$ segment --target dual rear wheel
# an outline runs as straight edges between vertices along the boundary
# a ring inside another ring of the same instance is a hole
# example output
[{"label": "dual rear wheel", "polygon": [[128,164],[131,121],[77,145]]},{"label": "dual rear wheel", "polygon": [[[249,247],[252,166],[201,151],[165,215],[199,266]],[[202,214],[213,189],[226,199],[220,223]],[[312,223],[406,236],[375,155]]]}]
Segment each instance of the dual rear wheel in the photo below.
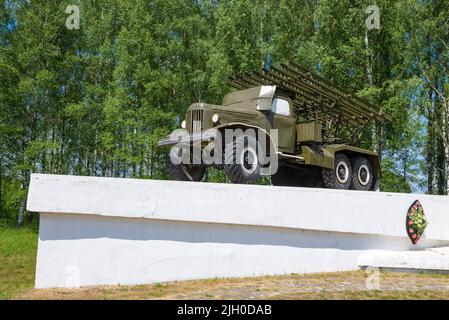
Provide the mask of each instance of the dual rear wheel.
[{"label": "dual rear wheel", "polygon": [[335,164],[334,169],[323,169],[322,174],[324,186],[327,188],[349,190],[349,189],[367,191],[373,190],[374,174],[372,164],[367,158],[360,156],[355,157],[350,160],[344,153],[337,153],[335,157]]}]

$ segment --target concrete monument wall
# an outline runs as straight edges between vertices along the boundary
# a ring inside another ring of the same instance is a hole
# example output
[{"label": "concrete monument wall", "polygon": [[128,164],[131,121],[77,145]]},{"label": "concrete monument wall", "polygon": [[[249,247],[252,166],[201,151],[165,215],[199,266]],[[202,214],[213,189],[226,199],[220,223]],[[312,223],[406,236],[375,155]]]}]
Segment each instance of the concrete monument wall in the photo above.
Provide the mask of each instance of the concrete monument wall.
[{"label": "concrete monument wall", "polygon": [[[27,209],[41,214],[36,275],[36,288],[85,286],[92,285],[140,284],[180,280],[222,277],[238,277],[277,274],[342,271],[358,269],[358,257],[372,251],[404,251],[449,245],[449,197],[281,187],[104,178],[47,175],[32,175]],[[422,203],[429,225],[417,246],[412,245],[406,233],[405,220],[408,208],[417,198]]]}]

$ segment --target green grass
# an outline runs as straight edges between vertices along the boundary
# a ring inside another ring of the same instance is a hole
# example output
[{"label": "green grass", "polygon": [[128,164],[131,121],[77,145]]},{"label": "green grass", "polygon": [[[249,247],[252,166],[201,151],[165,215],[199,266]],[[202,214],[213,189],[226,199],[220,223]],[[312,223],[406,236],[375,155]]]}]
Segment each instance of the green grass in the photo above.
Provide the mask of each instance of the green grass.
[{"label": "green grass", "polygon": [[25,290],[30,289],[34,287],[35,269],[37,246],[37,241],[38,237],[36,228],[25,228],[21,229],[1,228],[0,231],[0,299],[10,299],[19,294]]}]

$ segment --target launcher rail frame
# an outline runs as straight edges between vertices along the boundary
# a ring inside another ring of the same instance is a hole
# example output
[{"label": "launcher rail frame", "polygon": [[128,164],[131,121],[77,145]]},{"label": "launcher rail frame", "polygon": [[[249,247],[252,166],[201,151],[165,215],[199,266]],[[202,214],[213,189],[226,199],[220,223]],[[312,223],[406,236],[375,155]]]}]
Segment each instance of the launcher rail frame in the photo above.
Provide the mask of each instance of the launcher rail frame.
[{"label": "launcher rail frame", "polygon": [[282,64],[278,67],[272,67],[267,71],[254,71],[228,78],[228,85],[240,90],[262,85],[275,85],[280,89],[288,92],[292,99],[298,117],[302,120],[316,120],[322,123],[326,140],[338,140],[340,135],[345,132],[346,140],[353,142],[358,142],[365,127],[372,123],[382,123],[391,121],[391,116],[368,102],[356,97],[344,89],[337,86],[320,76],[295,63]]}]

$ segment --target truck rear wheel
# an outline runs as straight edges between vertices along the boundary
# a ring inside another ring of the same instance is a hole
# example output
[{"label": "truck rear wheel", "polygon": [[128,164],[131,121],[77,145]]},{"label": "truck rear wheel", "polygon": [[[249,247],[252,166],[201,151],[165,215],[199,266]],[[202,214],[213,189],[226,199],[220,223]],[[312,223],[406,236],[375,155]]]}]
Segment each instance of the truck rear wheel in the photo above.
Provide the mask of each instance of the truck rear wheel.
[{"label": "truck rear wheel", "polygon": [[353,180],[352,175],[352,169],[351,162],[345,154],[341,153],[337,153],[335,156],[335,164],[334,169],[322,169],[322,176],[324,185],[326,188],[347,190],[350,189]]},{"label": "truck rear wheel", "polygon": [[[169,157],[168,164],[168,175],[171,180],[182,181],[193,181],[198,182],[203,180],[205,176],[206,172],[206,167],[201,165],[192,165],[180,163],[181,164],[175,164],[171,161],[171,157]],[[180,156],[181,148],[177,147],[173,147],[170,153],[177,153],[178,156]]]},{"label": "truck rear wheel", "polygon": [[352,159],[353,178],[352,185],[352,189],[357,190],[367,191],[372,190],[374,175],[373,171],[372,166],[369,160],[364,157],[356,157]]},{"label": "truck rear wheel", "polygon": [[236,137],[235,141],[226,145],[225,148],[224,170],[231,181],[231,182],[239,184],[251,184],[256,182],[260,177],[260,166],[258,154],[261,149],[255,137],[242,135],[243,136]]}]

